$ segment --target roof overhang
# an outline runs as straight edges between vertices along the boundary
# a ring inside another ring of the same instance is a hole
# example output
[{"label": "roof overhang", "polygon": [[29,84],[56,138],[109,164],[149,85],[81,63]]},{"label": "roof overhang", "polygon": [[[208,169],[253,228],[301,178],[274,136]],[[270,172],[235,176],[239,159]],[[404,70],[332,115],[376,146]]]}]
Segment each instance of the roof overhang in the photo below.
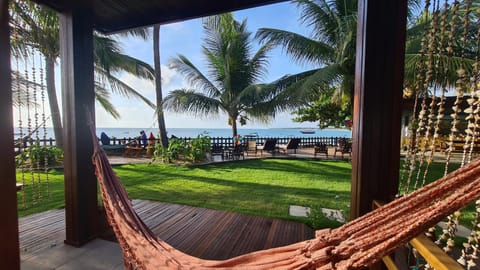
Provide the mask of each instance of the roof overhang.
[{"label": "roof overhang", "polygon": [[[286,0],[91,0],[94,12],[94,28],[99,31],[105,33],[113,33],[128,29],[149,26],[156,24],[164,24],[227,12],[281,2]],[[33,1],[50,7],[59,12],[65,11],[69,6],[75,6],[75,2],[85,5],[85,0],[33,0]]]}]

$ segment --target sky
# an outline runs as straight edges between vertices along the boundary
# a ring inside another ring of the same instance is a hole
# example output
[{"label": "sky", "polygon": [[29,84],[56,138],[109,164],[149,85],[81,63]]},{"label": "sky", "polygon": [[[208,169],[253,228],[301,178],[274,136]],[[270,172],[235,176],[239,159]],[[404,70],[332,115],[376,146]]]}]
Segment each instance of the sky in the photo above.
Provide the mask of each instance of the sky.
[{"label": "sky", "polygon": [[[168,67],[168,62],[179,54],[185,55],[189,60],[205,74],[207,74],[205,61],[201,51],[202,40],[204,36],[201,19],[194,19],[177,23],[162,25],[160,35],[160,53],[162,69],[162,80],[163,96],[165,97],[171,90],[190,87],[183,77]],[[293,3],[280,3],[261,7],[233,12],[236,21],[247,20],[247,28],[252,34],[252,39],[257,29],[264,27],[281,29],[308,35],[309,30],[299,22],[300,12]],[[111,101],[122,116],[117,120],[110,116],[101,108],[97,105],[96,115],[98,127],[155,128],[157,124],[154,110],[137,100],[112,95]],[[222,114],[216,117],[200,118],[192,115],[180,114],[166,111],[165,118],[167,128],[229,128],[226,115]],[[268,75],[263,78],[262,82],[271,82],[287,74],[294,74],[314,67],[293,62],[289,56],[285,54],[281,48],[276,48],[269,53]],[[153,40],[144,41],[138,38],[120,38],[123,52],[134,57],[153,65]],[[291,121],[292,116],[290,112],[278,114],[273,121],[267,124],[249,121],[244,128],[275,128],[298,127],[315,127],[316,123],[298,123]],[[154,102],[155,98],[154,83],[147,80],[138,79],[130,74],[118,74],[119,78],[136,89],[145,96]],[[259,45],[257,40],[253,40],[254,52]]]}]

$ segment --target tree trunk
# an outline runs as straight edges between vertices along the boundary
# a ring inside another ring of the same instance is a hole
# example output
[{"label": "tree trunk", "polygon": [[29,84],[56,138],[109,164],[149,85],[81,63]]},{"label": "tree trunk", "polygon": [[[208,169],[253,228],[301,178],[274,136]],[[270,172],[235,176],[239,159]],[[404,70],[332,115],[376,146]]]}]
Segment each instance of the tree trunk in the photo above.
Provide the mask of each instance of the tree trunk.
[{"label": "tree trunk", "polygon": [[230,120],[232,127],[232,136],[235,137],[236,137],[238,133],[237,128],[236,118],[234,118],[230,116]]},{"label": "tree trunk", "polygon": [[47,56],[45,58],[46,64],[45,62],[46,68],[45,70],[46,74],[46,85],[51,115],[52,120],[56,146],[63,149],[63,140],[62,125],[61,116],[56,93],[54,67],[55,69],[55,61],[51,57]]},{"label": "tree trunk", "polygon": [[163,99],[161,81],[161,73],[159,40],[160,38],[160,25],[156,24],[153,28],[154,66],[155,72],[155,83],[156,97],[157,111],[157,115],[159,130],[160,142],[163,148],[168,148],[168,141],[165,123],[163,108]]}]

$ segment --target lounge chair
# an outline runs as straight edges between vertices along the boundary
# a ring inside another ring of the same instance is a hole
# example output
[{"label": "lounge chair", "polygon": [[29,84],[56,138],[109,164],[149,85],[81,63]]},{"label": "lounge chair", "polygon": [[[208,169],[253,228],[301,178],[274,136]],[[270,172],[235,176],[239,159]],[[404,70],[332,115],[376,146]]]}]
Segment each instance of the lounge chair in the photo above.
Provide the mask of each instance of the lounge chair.
[{"label": "lounge chair", "polygon": [[317,154],[325,154],[326,158],[328,158],[328,148],[326,144],[324,143],[317,143],[314,147],[314,157],[317,157]]},{"label": "lounge chair", "polygon": [[352,143],[346,140],[339,140],[339,144],[338,147],[335,148],[334,157],[336,157],[336,153],[339,152],[341,153],[342,157],[343,158],[344,158],[344,154],[349,154],[351,158],[352,144]]},{"label": "lounge chair", "polygon": [[291,138],[286,145],[280,145],[279,144],[278,149],[284,151],[282,152],[287,153],[289,149],[290,150],[294,150],[294,154],[296,154],[296,150],[298,149],[299,145],[300,141],[301,143],[301,138]]},{"label": "lounge chair", "polygon": [[257,152],[257,149],[258,151],[256,141],[255,139],[248,139],[247,141],[247,145],[246,149],[247,157],[252,151],[256,156]]},{"label": "lounge chair", "polygon": [[214,156],[221,156],[221,157],[223,161],[225,157],[224,155],[224,151],[223,147],[219,144],[214,144],[212,145],[211,154],[213,160]]},{"label": "lounge chair", "polygon": [[108,154],[106,155],[122,155],[124,152],[126,147],[124,146],[126,145],[102,145],[103,150]]},{"label": "lounge chair", "polygon": [[273,155],[275,154],[276,146],[277,139],[267,139],[262,146],[258,146],[257,149],[260,150],[261,154],[262,157],[263,155],[263,151],[269,152]]},{"label": "lounge chair", "polygon": [[231,153],[231,155],[232,159],[237,160],[239,160],[241,156],[244,160],[245,159],[244,148],[245,148],[243,144],[240,144],[235,146],[234,147]]}]

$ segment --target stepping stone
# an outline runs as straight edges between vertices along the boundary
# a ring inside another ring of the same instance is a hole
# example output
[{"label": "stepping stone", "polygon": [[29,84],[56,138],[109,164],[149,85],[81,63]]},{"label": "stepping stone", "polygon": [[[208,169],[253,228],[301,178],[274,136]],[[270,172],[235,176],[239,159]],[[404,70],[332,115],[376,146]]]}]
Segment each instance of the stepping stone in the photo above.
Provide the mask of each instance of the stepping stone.
[{"label": "stepping stone", "polygon": [[325,217],[331,220],[333,220],[337,221],[341,223],[345,223],[345,218],[342,210],[335,209],[321,208],[321,210]]},{"label": "stepping stone", "polygon": [[[321,210],[324,216],[329,219],[337,221],[343,223],[345,223],[345,218],[342,210],[335,209],[321,208]],[[289,210],[289,214],[290,216],[301,217],[307,217],[310,213],[310,209],[311,208],[302,206],[294,205],[290,205]]]},{"label": "stepping stone", "polygon": [[301,217],[306,217],[308,216],[310,212],[310,208],[308,207],[294,205],[290,205],[289,210],[289,214],[290,216]]}]

